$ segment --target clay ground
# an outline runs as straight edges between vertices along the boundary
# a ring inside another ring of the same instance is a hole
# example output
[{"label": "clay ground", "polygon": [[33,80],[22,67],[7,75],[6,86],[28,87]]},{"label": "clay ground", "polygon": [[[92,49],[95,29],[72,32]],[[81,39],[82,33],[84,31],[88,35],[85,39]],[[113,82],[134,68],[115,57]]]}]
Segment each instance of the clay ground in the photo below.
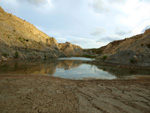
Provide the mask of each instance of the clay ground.
[{"label": "clay ground", "polygon": [[128,80],[86,80],[82,81],[68,80],[58,78],[42,76],[12,76],[0,75],[0,113],[150,113],[150,77]]}]

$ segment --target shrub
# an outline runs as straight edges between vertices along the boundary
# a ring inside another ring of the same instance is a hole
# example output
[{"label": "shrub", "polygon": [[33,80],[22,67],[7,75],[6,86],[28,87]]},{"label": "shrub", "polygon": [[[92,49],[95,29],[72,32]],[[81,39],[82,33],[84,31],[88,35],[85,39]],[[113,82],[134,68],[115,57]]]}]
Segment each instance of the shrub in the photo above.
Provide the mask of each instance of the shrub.
[{"label": "shrub", "polygon": [[82,55],[82,57],[92,58],[96,58],[96,56],[88,55],[84,54],[86,55]]},{"label": "shrub", "polygon": [[27,52],[28,49],[26,45],[25,49]]},{"label": "shrub", "polygon": [[46,54],[45,56],[44,54],[44,60],[48,59],[47,58]]},{"label": "shrub", "polygon": [[14,58],[18,58],[19,56],[19,54],[16,50],[14,57]]},{"label": "shrub", "polygon": [[106,60],[107,58],[106,54],[105,56],[102,57],[103,60]]},{"label": "shrub", "polygon": [[26,43],[27,42],[30,40],[26,39]]},{"label": "shrub", "polygon": [[132,58],[131,60],[130,58],[130,63],[135,63],[136,61],[136,60]]},{"label": "shrub", "polygon": [[103,51],[99,49],[96,51],[96,54],[102,54]]},{"label": "shrub", "polygon": [[146,45],[148,46],[146,47],[150,48],[150,43]]},{"label": "shrub", "polygon": [[6,53],[2,53],[2,56],[6,57],[10,55]]}]

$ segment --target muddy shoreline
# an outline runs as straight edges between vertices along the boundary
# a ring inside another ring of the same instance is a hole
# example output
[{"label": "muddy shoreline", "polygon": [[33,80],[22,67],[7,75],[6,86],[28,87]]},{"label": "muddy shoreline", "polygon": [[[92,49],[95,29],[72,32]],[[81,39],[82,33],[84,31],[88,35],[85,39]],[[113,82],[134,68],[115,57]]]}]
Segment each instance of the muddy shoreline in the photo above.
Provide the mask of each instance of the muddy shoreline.
[{"label": "muddy shoreline", "polygon": [[150,113],[150,77],[139,77],[135,79],[119,80],[71,80],[58,78],[54,77],[44,76],[36,75],[38,76],[28,75],[30,76],[24,75],[21,76],[17,75],[0,75],[0,112],[3,113],[7,112],[8,113],[66,113],[136,113]]}]

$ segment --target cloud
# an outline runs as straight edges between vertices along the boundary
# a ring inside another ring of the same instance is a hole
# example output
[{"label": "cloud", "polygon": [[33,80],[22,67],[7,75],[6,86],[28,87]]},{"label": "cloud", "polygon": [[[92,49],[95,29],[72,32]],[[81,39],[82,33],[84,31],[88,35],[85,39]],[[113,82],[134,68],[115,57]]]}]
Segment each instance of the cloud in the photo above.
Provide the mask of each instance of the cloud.
[{"label": "cloud", "polygon": [[105,33],[105,30],[101,28],[95,28],[91,34],[93,36],[98,36]]},{"label": "cloud", "polygon": [[128,26],[131,30],[132,29],[133,36],[134,35],[141,33],[141,32],[145,26],[149,24],[150,22],[150,9],[149,5],[150,7],[150,2],[148,3],[147,1],[143,0],[127,0],[127,2],[121,7],[120,8],[121,12],[125,15],[123,16],[118,18],[119,21],[121,22],[118,22],[124,26]]},{"label": "cloud", "polygon": [[20,6],[24,8],[27,7],[27,9],[30,9],[35,10],[42,13],[42,14],[47,13],[51,12],[50,11],[50,8],[51,10],[54,6],[53,7],[53,2],[52,1],[54,0],[13,0],[16,1],[19,5]]},{"label": "cloud", "polygon": [[118,36],[128,35],[132,32],[131,31],[121,30],[120,28],[116,28],[115,34],[120,35]]},{"label": "cloud", "polygon": [[116,34],[121,36],[126,35],[131,33],[131,31],[126,32],[124,31],[117,31]]},{"label": "cloud", "polygon": [[105,37],[104,37],[100,39],[97,40],[97,42],[100,42],[107,43],[118,39],[118,37],[113,36],[115,37],[107,36]]},{"label": "cloud", "polygon": [[123,4],[128,0],[108,0],[109,3],[116,4]]},{"label": "cloud", "polygon": [[104,6],[106,5],[103,5],[106,3],[102,0],[92,0],[90,5],[91,5],[93,9],[97,12],[101,13],[102,12],[108,12],[108,8]]},{"label": "cloud", "polygon": [[122,38],[121,37],[116,35],[111,35],[113,36],[106,36],[101,38],[97,40],[98,43],[102,43],[101,44],[100,46],[104,46],[113,41],[117,40],[121,40]]},{"label": "cloud", "polygon": [[150,0],[139,0],[145,2],[150,3]]},{"label": "cloud", "polygon": [[[112,11],[117,9],[118,8],[118,4],[121,5],[122,5],[127,1],[125,0],[92,0],[90,1],[90,5],[94,10],[95,12],[100,13],[107,13],[112,12]],[[119,9],[118,10],[119,12]]]},{"label": "cloud", "polygon": [[40,5],[48,3],[49,0],[17,0],[19,3],[26,2],[33,5]]},{"label": "cloud", "polygon": [[90,42],[91,40],[83,38],[80,38],[76,39],[71,39],[70,41],[75,44],[84,44]]}]

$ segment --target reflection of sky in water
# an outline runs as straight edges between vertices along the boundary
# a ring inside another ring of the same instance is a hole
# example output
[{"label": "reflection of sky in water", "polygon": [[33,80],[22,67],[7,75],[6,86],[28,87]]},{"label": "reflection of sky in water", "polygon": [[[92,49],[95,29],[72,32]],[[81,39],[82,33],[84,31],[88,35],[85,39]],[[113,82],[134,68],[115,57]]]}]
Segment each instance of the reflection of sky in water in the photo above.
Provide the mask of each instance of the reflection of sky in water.
[{"label": "reflection of sky in water", "polygon": [[86,61],[90,61],[94,60],[94,59],[82,57],[65,57],[67,58],[63,57],[65,58],[58,58],[58,60],[79,60]]},{"label": "reflection of sky in water", "polygon": [[117,78],[115,76],[110,74],[107,72],[103,71],[99,69],[95,66],[94,66],[87,64],[83,64],[78,67],[72,68],[68,70],[66,70],[62,68],[57,68],[56,71],[53,76],[65,78],[74,79],[90,78],[94,78],[107,79],[113,79]]}]

